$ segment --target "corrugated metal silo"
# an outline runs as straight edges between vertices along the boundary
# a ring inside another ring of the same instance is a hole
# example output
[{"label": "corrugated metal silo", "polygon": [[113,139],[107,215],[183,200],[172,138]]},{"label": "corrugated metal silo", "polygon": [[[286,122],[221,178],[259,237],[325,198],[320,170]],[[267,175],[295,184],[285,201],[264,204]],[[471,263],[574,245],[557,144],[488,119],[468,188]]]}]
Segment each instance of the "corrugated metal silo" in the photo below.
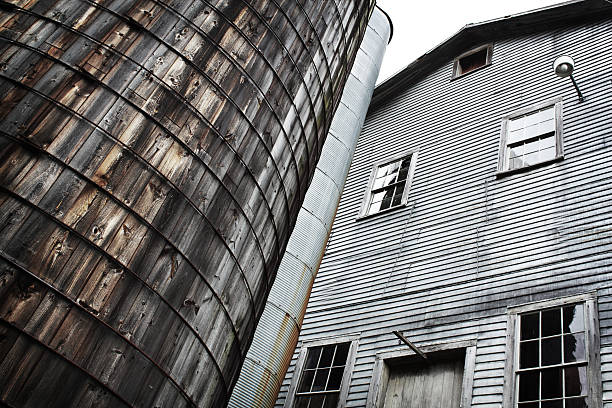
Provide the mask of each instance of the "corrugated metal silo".
[{"label": "corrugated metal silo", "polygon": [[0,309],[0,401],[10,406],[223,406],[227,402],[280,262],[373,6],[373,1],[196,0],[16,1],[0,3]]}]

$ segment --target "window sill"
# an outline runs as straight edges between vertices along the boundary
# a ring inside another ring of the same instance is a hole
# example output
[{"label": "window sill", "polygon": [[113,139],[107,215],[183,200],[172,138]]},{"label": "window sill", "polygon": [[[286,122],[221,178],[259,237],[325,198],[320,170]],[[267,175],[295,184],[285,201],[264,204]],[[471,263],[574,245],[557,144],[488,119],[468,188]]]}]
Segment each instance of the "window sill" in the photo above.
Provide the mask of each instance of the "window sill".
[{"label": "window sill", "polygon": [[522,167],[516,169],[508,170],[497,171],[495,175],[498,179],[506,176],[523,172],[529,171],[535,168],[541,167],[549,164],[559,162],[563,160],[565,156],[561,155],[555,158],[531,165]]},{"label": "window sill", "polygon": [[386,209],[372,214],[360,215],[356,217],[356,221],[359,221],[367,219],[378,216],[379,215],[389,213],[397,210],[401,208],[405,208],[407,207],[407,203],[402,203],[398,205],[393,207],[391,207]]}]

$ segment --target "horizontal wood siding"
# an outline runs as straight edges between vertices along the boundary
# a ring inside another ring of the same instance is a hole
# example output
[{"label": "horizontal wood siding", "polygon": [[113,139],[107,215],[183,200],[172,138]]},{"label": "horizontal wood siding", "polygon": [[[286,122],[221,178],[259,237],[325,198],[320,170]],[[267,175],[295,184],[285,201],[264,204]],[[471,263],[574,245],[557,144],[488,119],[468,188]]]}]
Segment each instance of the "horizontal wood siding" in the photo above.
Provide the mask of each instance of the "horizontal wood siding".
[{"label": "horizontal wood siding", "polygon": [[[500,408],[502,402],[505,355],[507,306],[590,291],[598,291],[604,406],[612,407],[612,178],[612,85],[609,68],[612,64],[612,23],[608,19],[536,34],[500,40],[494,43],[492,65],[451,81],[452,59],[368,115],[337,213],[327,250],[314,285],[300,340],[352,333],[360,333],[357,357],[351,380],[347,407],[364,407],[377,352],[405,348],[391,332],[398,329],[417,346],[476,339],[476,357],[472,398],[472,407]],[[502,116],[522,108],[562,96],[565,158],[561,161],[497,178],[496,173]],[[356,220],[373,163],[411,149],[418,149],[418,159],[406,207],[361,220]],[[569,79],[558,79],[552,72],[552,61],[561,54],[571,55],[576,61],[575,78],[587,100],[580,104]],[[282,406],[293,374],[290,368],[276,405]]]},{"label": "horizontal wood siding", "polygon": [[31,0],[0,1],[0,306],[0,405],[19,406],[226,406],[315,167],[375,1],[353,0],[319,2],[278,0],[108,0]]}]

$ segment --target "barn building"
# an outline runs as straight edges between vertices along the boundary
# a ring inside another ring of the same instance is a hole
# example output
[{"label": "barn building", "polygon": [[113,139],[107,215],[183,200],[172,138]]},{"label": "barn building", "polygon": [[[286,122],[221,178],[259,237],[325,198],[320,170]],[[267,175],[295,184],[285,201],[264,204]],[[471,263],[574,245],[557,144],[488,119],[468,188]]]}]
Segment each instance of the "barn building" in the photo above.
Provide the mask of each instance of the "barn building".
[{"label": "barn building", "polygon": [[533,408],[612,408],[612,85],[612,3],[606,0],[575,1],[467,26],[376,88],[337,212],[331,236],[310,296],[297,348],[277,400],[276,407]]}]

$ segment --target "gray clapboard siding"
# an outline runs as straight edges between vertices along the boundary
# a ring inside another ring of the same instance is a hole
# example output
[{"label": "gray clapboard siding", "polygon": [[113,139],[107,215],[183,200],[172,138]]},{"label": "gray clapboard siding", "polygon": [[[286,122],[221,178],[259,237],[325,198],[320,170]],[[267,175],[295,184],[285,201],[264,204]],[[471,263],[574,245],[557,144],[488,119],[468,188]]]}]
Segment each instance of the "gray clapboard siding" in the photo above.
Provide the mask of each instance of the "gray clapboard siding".
[{"label": "gray clapboard siding", "polygon": [[[498,408],[502,405],[506,347],[506,306],[591,291],[598,293],[604,407],[612,407],[612,208],[612,182],[610,178],[612,158],[612,87],[608,68],[612,63],[612,20],[600,20],[540,33],[495,41],[491,66],[450,82],[452,63],[451,59],[368,114],[361,136],[305,318],[301,340],[355,332],[361,333],[356,361],[353,369],[347,407],[365,406],[376,353],[403,347],[390,331],[400,330],[417,345],[477,340],[472,397],[472,407]],[[499,178],[495,177],[502,117],[516,110],[562,96],[565,158],[559,162]],[[356,221],[372,163],[410,149],[418,149],[419,155],[407,206],[376,217]],[[587,99],[580,104],[570,82],[556,77],[550,68],[555,57],[566,52],[576,60],[576,79]],[[277,404],[282,407],[292,373],[286,376]]]}]

